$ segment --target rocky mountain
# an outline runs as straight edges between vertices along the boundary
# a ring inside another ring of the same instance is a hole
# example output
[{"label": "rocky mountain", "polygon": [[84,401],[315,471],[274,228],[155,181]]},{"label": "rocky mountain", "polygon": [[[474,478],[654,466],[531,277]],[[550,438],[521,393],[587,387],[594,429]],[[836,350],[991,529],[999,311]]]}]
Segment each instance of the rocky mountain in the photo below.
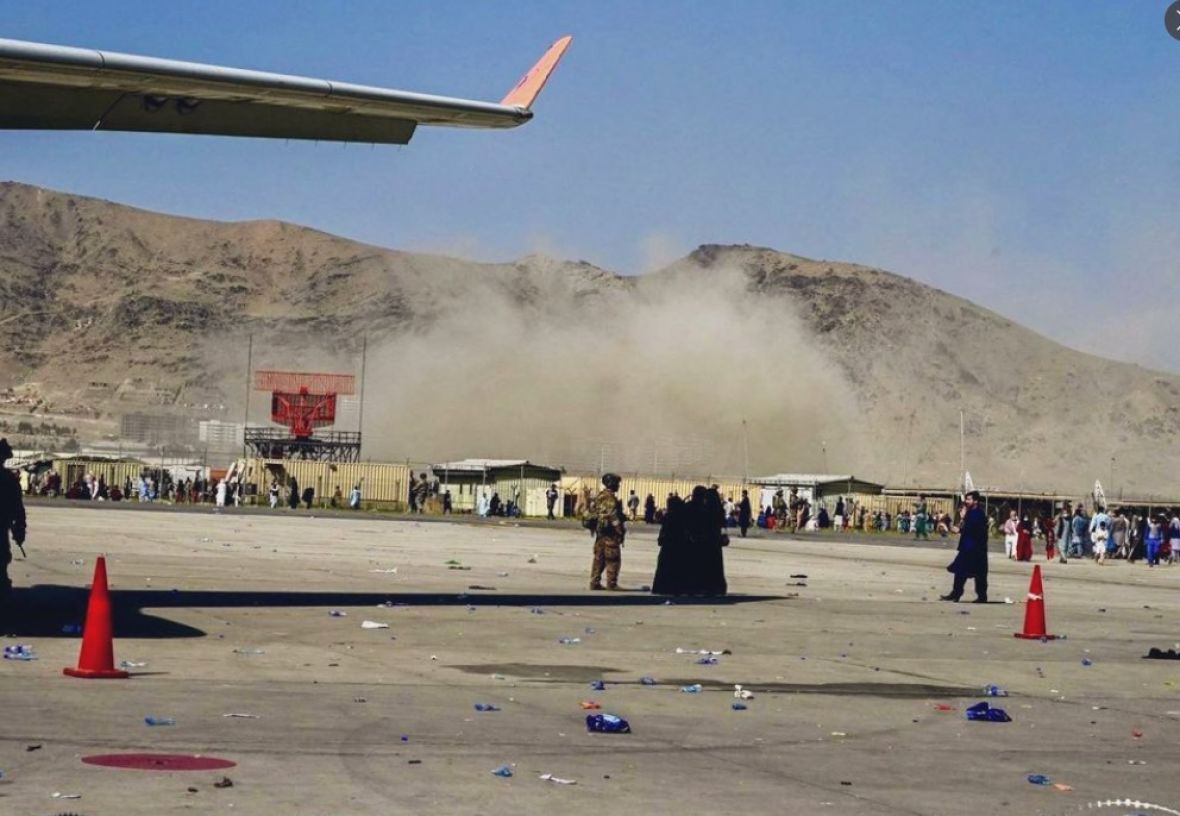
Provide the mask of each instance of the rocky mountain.
[{"label": "rocky mountain", "polygon": [[156,214],[92,199],[10,183],[0,185],[0,381],[11,407],[53,417],[82,417],[110,429],[126,411],[216,403],[238,418],[244,401],[247,337],[253,335],[254,367],[358,371],[362,338],[368,343],[365,409],[366,455],[433,460],[454,456],[515,455],[634,470],[740,472],[823,469],[905,484],[952,485],[958,479],[960,410],[965,420],[965,461],[977,484],[1036,490],[1083,491],[1101,478],[1110,494],[1180,494],[1169,469],[1180,449],[1180,377],[1075,352],[960,298],[900,276],[862,266],[811,260],[763,248],[706,245],[662,271],[636,278],[539,256],[496,265],[378,248],[277,221],[218,223]]}]

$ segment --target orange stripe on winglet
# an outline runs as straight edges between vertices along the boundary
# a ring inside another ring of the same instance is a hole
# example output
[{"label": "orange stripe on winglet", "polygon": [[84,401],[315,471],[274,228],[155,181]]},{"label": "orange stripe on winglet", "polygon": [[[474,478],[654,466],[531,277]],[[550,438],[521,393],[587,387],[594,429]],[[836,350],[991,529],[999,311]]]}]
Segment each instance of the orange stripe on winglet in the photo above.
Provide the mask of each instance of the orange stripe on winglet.
[{"label": "orange stripe on winglet", "polygon": [[567,35],[555,42],[540,59],[520,80],[499,104],[507,106],[530,109],[560,60],[571,43],[573,38]]}]

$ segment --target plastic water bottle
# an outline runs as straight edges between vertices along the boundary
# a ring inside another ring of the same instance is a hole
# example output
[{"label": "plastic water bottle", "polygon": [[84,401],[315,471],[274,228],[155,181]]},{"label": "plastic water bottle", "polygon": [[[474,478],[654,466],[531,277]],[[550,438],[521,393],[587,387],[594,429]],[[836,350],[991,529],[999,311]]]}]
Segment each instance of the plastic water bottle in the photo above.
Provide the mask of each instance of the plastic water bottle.
[{"label": "plastic water bottle", "polygon": [[500,707],[493,704],[483,703],[476,703],[474,706],[474,710],[478,712],[496,712],[501,711]]},{"label": "plastic water bottle", "polygon": [[1032,774],[1027,777],[1029,783],[1037,785],[1048,785],[1052,782],[1050,778],[1041,774]]},{"label": "plastic water bottle", "polygon": [[176,721],[174,718],[166,717],[147,716],[144,719],[145,724],[149,726],[172,726],[176,725]]},{"label": "plastic water bottle", "polygon": [[693,684],[681,687],[680,691],[683,693],[694,694],[699,694],[703,689],[702,685],[698,683],[699,684]]},{"label": "plastic water bottle", "polygon": [[615,715],[602,713],[604,714],[597,714],[587,715],[586,720],[587,728],[589,732],[607,733],[631,733],[631,729],[629,723],[624,719]]},{"label": "plastic water bottle", "polygon": [[23,645],[7,646],[4,647],[3,658],[7,660],[30,661],[37,659],[31,646],[22,644]]},{"label": "plastic water bottle", "polygon": [[1003,688],[993,684],[984,687],[983,692],[985,696],[996,697],[1008,697],[1008,692]]},{"label": "plastic water bottle", "polygon": [[504,778],[509,778],[513,776],[513,771],[509,765],[503,765],[490,772],[494,775]]}]

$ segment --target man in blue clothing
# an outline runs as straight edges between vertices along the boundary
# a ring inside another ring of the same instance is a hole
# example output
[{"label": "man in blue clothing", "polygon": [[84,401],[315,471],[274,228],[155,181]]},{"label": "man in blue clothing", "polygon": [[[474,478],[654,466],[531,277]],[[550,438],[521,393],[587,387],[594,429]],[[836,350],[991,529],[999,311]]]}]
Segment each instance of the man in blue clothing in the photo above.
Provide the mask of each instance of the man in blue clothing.
[{"label": "man in blue clothing", "polygon": [[1071,557],[1081,558],[1086,555],[1086,547],[1089,536],[1089,521],[1080,501],[1076,508],[1071,524],[1071,538],[1069,544]]},{"label": "man in blue clothing", "polygon": [[987,551],[987,520],[983,510],[979,503],[980,495],[978,491],[971,491],[964,497],[965,511],[962,522],[959,528],[960,538],[955,559],[946,569],[954,575],[953,588],[949,594],[940,596],[940,600],[958,602],[962,596],[968,578],[973,578],[976,592],[975,603],[987,603],[987,576],[988,572]]}]

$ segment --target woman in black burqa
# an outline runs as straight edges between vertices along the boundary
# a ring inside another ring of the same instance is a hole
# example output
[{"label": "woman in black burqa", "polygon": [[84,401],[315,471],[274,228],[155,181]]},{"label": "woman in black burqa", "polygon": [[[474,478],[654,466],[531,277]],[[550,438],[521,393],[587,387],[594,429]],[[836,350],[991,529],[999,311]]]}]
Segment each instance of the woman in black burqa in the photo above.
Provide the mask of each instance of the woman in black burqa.
[{"label": "woman in black burqa", "polygon": [[722,551],[725,540],[721,530],[724,519],[724,508],[717,491],[697,486],[688,502],[675,498],[670,500],[659,537],[660,552],[652,592],[656,594],[685,595],[725,595],[727,591]]}]

